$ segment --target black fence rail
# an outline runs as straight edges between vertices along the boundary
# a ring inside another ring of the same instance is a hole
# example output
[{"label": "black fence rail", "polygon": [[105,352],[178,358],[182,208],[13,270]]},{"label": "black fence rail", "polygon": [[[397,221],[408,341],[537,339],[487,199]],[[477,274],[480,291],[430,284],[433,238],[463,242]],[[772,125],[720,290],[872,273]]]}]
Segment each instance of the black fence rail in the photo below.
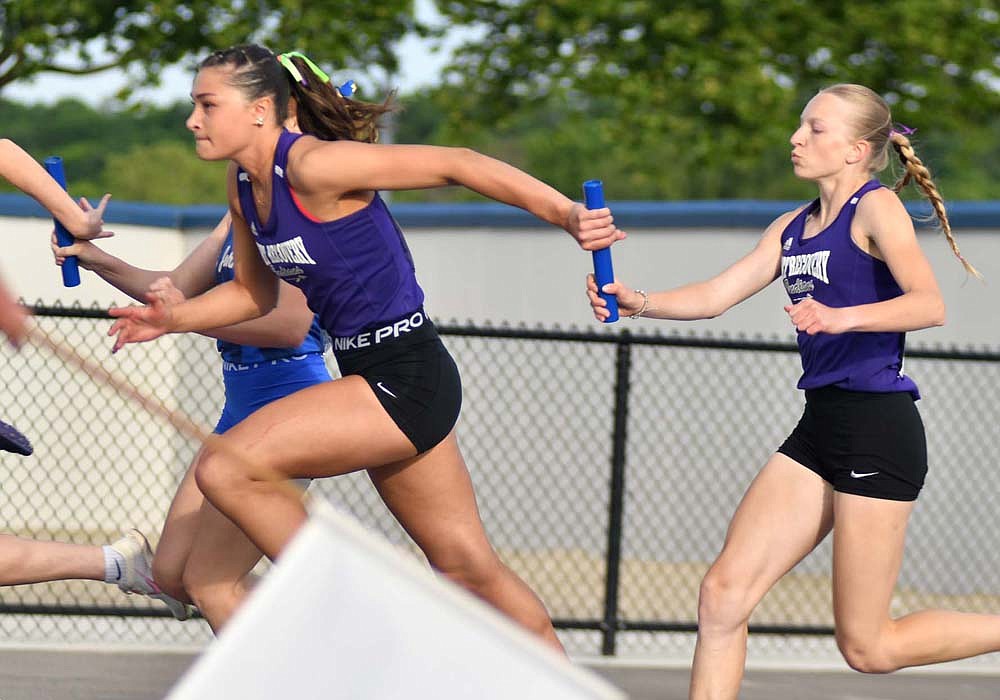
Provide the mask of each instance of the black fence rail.
[{"label": "black fence rail", "polygon": [[[621,634],[695,631],[698,582],[722,544],[729,516],[755,473],[795,424],[803,403],[795,384],[800,369],[794,343],[749,339],[665,336],[445,325],[440,328],[462,371],[466,399],[458,433],[474,481],[484,522],[499,553],[545,600],[559,629],[593,631],[600,654],[614,655]],[[155,542],[174,489],[198,447],[120,396],[31,345],[16,353],[7,348],[0,372],[4,418],[30,435],[37,450],[31,458],[2,455],[5,497],[0,508],[6,534],[104,544],[126,527],[138,526]],[[922,348],[907,352],[907,371],[921,386],[932,470],[912,522],[893,612],[900,614],[931,605],[985,612],[1000,611],[1000,530],[967,526],[994,520],[1000,475],[995,463],[999,420],[1000,352],[990,349]],[[211,340],[197,336],[173,336],[110,355],[105,309],[36,306],[33,311],[43,329],[204,425],[213,425],[222,406],[220,363]],[[831,634],[829,543],[822,544],[765,598],[750,623],[756,633]],[[30,626],[34,616],[164,617],[168,612],[138,597],[124,598],[115,588],[92,582],[61,582],[0,589],[0,609]],[[377,497],[363,473],[319,481],[312,488],[401,547],[417,552]]]}]

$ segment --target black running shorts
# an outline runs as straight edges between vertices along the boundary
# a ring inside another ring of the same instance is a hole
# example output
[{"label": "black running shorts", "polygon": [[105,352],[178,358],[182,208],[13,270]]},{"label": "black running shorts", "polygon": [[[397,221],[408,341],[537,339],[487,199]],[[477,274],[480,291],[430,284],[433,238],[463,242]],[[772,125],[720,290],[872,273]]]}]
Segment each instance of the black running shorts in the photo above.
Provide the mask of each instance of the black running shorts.
[{"label": "black running shorts", "polygon": [[436,328],[420,308],[403,318],[346,338],[333,338],[334,351],[342,376],[359,375],[366,380],[388,414],[421,454],[444,440],[453,428],[460,412],[462,398],[461,380],[455,362],[439,338]]},{"label": "black running shorts", "polygon": [[834,387],[806,390],[806,406],[799,423],[778,451],[818,474],[839,492],[898,501],[914,501],[923,485],[927,470],[926,440],[923,425],[911,394],[907,392],[879,393],[849,391]]}]

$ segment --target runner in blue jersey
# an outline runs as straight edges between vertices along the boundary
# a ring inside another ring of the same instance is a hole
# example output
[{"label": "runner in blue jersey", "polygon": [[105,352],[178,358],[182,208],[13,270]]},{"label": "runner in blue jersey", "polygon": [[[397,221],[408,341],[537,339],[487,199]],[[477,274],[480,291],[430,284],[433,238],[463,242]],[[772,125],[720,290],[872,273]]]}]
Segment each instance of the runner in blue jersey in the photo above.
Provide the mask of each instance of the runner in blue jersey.
[{"label": "runner in blue jersey", "polygon": [[[806,406],[799,424],[750,485],[732,520],[723,549],[701,583],[699,629],[692,674],[690,698],[737,698],[744,668],[748,619],[757,603],[773,585],[833,531],[833,600],[837,642],[847,662],[858,671],[880,673],[1000,650],[1000,617],[927,610],[892,620],[889,606],[902,560],[906,525],[927,470],[925,433],[914,403],[919,396],[915,383],[902,373],[903,333],[944,323],[944,306],[934,274],[918,244],[913,225],[896,192],[912,179],[929,199],[953,251],[971,273],[977,274],[958,252],[940,195],[909,140],[907,128],[894,127],[886,101],[864,86],[837,85],[819,92],[807,105],[791,138],[794,174],[818,184],[819,198],[774,220],[753,251],[713,279],[650,295],[616,282],[603,288],[616,296],[623,314],[680,321],[715,317],[781,278],[791,302],[784,308],[796,328],[803,369],[799,387],[805,390]],[[874,179],[895,152],[906,171],[892,190]],[[592,277],[587,287],[596,318],[608,316]]]},{"label": "runner in blue jersey", "polygon": [[[262,314],[272,307],[278,278],[300,287],[331,337],[343,378],[271,403],[226,433],[219,446],[205,451],[195,474],[205,496],[245,531],[266,556],[276,557],[306,518],[305,508],[280,480],[298,477],[326,477],[366,468],[382,499],[437,570],[475,593],[554,646],[560,647],[546,610],[534,593],[499,560],[482,527],[470,479],[453,430],[461,404],[461,385],[456,367],[423,307],[424,300],[404,238],[377,191],[463,185],[488,197],[523,208],[570,232],[585,249],[605,247],[621,237],[607,209],[590,211],[517,168],[464,148],[375,144],[377,118],[390,108],[343,97],[324,72],[299,53],[277,56],[259,46],[240,46],[210,55],[201,65],[193,86],[194,109],[188,121],[200,158],[230,161],[230,204],[235,232],[236,280],[170,309],[157,303],[115,311],[116,348],[162,335],[233,323]],[[216,553],[199,540],[188,565],[212,568]],[[281,129],[290,97],[295,101],[302,137]],[[252,455],[251,465],[233,455]]]},{"label": "runner in blue jersey", "polygon": [[[204,499],[195,481],[192,466],[182,478],[168,513],[160,540],[150,566],[150,549],[141,534],[134,530],[105,551],[109,577],[121,572],[117,581],[122,589],[163,598],[177,618],[187,617],[186,603],[194,601],[210,623],[231,614],[249,590],[248,575],[262,555],[243,533]],[[262,318],[202,332],[215,339],[222,358],[225,403],[214,432],[222,434],[265,405],[294,392],[331,379],[323,358],[326,339],[300,291],[282,282],[275,309]],[[145,301],[150,293],[172,304],[233,279],[234,258],[229,214],[173,271],[156,271],[137,268],[85,241],[61,249],[53,240],[53,249],[59,264],[69,255],[77,256],[80,264],[135,299]],[[213,542],[218,554],[210,578],[184,575],[194,540]],[[115,553],[123,559],[115,569]]]}]

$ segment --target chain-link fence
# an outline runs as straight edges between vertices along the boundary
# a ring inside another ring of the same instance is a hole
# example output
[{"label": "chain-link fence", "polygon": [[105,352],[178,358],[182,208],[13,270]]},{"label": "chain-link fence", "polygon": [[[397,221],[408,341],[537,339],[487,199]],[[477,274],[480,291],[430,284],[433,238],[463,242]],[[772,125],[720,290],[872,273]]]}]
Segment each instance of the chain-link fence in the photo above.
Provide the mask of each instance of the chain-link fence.
[{"label": "chain-link fence", "polygon": [[[615,654],[623,634],[694,631],[698,582],[721,546],[728,520],[753,475],[793,427],[802,409],[798,358],[792,343],[443,326],[441,330],[462,371],[465,397],[458,435],[472,474],[486,528],[502,557],[540,594],[562,631],[585,631],[590,653]],[[36,448],[31,458],[3,454],[2,533],[103,545],[134,525],[156,540],[174,489],[198,447],[163,422],[39,348],[28,346],[15,353],[5,348],[0,368],[2,417],[30,436]],[[922,388],[921,409],[929,440],[930,472],[910,528],[906,557],[892,611],[898,614],[932,605],[981,612],[1000,612],[1000,534],[992,526],[1000,480],[995,458],[999,422],[1000,352],[910,350],[906,369]],[[214,425],[223,402],[219,358],[210,339],[194,335],[172,336],[110,355],[105,310],[37,306],[37,321],[46,331],[204,425]],[[116,588],[99,583],[75,581],[0,589],[1,626],[8,638],[31,639],[53,635],[128,638],[154,626],[156,640],[200,642],[208,636],[204,624],[154,620],[167,612],[141,597],[125,598]],[[751,630],[811,634],[832,632],[829,543],[822,544],[767,596],[751,620]],[[317,482],[312,488],[392,541],[418,555],[362,473]]]}]

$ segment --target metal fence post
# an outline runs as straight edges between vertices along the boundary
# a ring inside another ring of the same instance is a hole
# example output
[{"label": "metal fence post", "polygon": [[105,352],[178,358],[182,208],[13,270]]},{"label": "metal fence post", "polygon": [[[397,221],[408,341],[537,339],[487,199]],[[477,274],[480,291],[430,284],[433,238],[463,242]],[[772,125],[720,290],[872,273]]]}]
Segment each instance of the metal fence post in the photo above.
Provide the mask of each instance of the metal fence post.
[{"label": "metal fence post", "polygon": [[619,627],[618,608],[619,583],[625,492],[624,484],[625,480],[626,445],[631,357],[631,334],[626,330],[621,333],[620,340],[616,345],[616,370],[614,415],[613,426],[608,531],[606,562],[606,583],[604,611],[601,627],[602,631],[602,655],[611,656],[615,654],[616,633]]}]

